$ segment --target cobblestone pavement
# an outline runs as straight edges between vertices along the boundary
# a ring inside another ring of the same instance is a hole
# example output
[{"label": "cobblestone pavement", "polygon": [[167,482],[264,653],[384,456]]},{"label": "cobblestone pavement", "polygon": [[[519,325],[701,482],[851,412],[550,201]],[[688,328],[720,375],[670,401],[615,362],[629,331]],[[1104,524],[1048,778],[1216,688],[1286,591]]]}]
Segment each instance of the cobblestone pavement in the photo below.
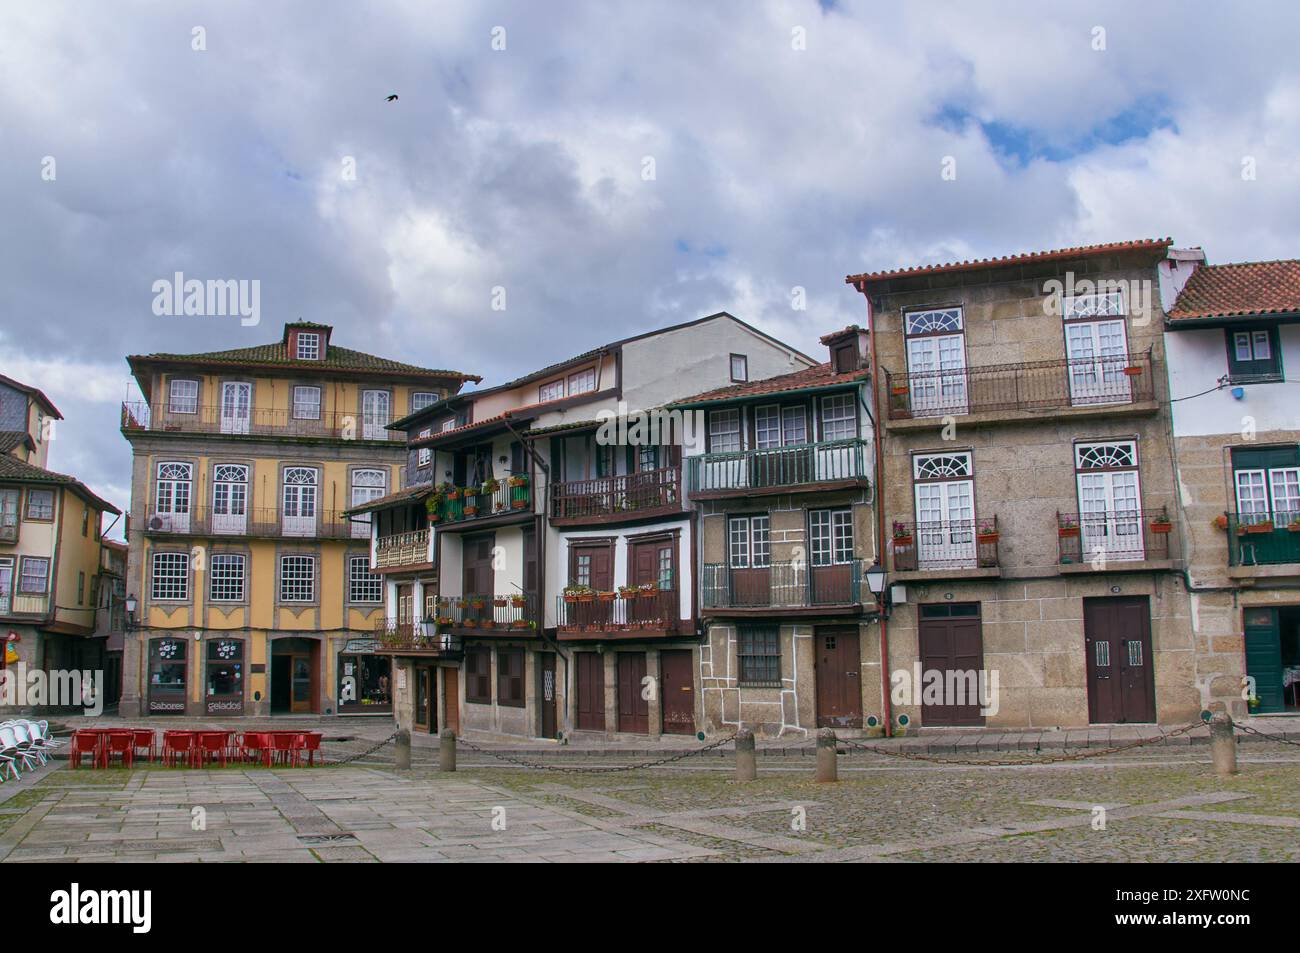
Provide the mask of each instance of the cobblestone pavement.
[{"label": "cobblestone pavement", "polygon": [[[549,759],[553,771],[521,770],[486,755],[462,755],[457,774],[440,774],[430,763],[433,750],[418,748],[411,772],[393,770],[391,745],[353,766],[297,769],[235,766],[208,770],[148,768],[73,771],[56,762],[18,783],[0,785],[0,861],[492,862],[595,862],[1076,861],[1134,860],[1293,861],[1300,859],[1300,749],[1265,741],[1240,748],[1241,774],[1229,779],[1214,776],[1203,746],[1161,746],[1101,759],[1033,767],[973,767],[920,764],[861,753],[840,756],[840,782],[817,784],[807,756],[763,756],[757,782],[734,783],[729,758],[697,757],[664,767],[615,773],[581,772],[573,759]],[[370,741],[337,742],[333,756]],[[610,767],[617,759],[580,759]]]}]

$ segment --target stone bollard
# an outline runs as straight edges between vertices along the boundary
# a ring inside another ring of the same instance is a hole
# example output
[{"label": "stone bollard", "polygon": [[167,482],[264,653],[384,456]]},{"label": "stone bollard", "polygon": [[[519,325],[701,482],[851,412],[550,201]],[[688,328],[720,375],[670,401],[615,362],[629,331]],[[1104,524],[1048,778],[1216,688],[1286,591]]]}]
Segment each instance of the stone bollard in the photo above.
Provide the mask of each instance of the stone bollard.
[{"label": "stone bollard", "polygon": [[1232,720],[1223,703],[1216,703],[1210,707],[1213,713],[1209,723],[1212,760],[1216,774],[1220,776],[1230,776],[1238,773],[1236,743],[1235,733]]},{"label": "stone bollard", "polygon": [[445,730],[441,733],[440,743],[439,769],[443,772],[456,772],[456,733],[452,730]]},{"label": "stone bollard", "polygon": [[818,730],[816,745],[816,782],[834,782],[838,781],[837,772],[837,740],[834,731],[828,728]]},{"label": "stone bollard", "polygon": [[411,766],[411,736],[408,729],[397,729],[395,741],[395,758],[397,770],[409,770]]},{"label": "stone bollard", "polygon": [[741,727],[735,734],[735,781],[740,782],[746,782],[755,780],[757,775],[756,764],[756,752],[755,737],[752,731]]}]

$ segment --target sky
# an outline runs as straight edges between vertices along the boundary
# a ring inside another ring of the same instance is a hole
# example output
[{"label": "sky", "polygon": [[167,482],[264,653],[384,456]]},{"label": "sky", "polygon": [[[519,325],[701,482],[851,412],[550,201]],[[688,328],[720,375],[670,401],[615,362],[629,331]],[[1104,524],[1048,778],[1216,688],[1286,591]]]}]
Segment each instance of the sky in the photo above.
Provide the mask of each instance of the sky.
[{"label": "sky", "polygon": [[[135,395],[124,355],[243,347],[279,340],[285,320],[331,323],[335,343],[407,362],[482,374],[489,385],[618,338],[725,310],[813,354],[819,335],[865,318],[863,299],[842,281],[850,273],[1099,242],[1171,236],[1179,246],[1202,245],[1213,263],[1300,257],[1300,4],[889,2],[874,0],[660,0],[622,3],[242,0],[156,2],[8,0],[0,11],[0,372],[42,388],[64,413],[49,462],[125,509],[130,497],[130,447],[118,431],[119,402]],[[260,324],[246,327],[236,316],[156,316],[153,283],[180,272],[187,278],[260,281]]]}]

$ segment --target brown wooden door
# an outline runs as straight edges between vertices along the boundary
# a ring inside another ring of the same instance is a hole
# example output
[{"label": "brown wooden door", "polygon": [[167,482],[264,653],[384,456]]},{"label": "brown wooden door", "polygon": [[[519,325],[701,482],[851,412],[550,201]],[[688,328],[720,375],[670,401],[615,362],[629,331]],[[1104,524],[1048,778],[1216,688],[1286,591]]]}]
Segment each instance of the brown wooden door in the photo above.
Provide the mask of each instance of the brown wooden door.
[{"label": "brown wooden door", "polygon": [[462,566],[462,592],[464,596],[476,595],[485,597],[485,606],[480,609],[471,609],[467,604],[464,609],[464,617],[479,620],[490,617],[492,611],[493,601],[494,574],[492,564],[492,552],[495,542],[494,534],[485,534],[465,537],[463,543]]},{"label": "brown wooden door", "polygon": [[[598,591],[608,592],[613,590],[612,547],[604,544],[596,545],[578,545],[570,548],[570,585],[584,585]],[[566,604],[569,622],[586,627],[599,628],[613,621],[611,615],[614,604],[609,602],[590,601]]]},{"label": "brown wooden door", "polygon": [[541,653],[541,665],[538,667],[539,677],[538,696],[540,700],[540,738],[555,738],[558,730],[556,699],[556,659],[554,653]]},{"label": "brown wooden door", "polygon": [[429,667],[416,668],[416,700],[415,723],[416,727],[429,733],[437,733],[437,688],[436,669]]},{"label": "brown wooden door", "polygon": [[450,668],[443,668],[443,682],[445,706],[445,725],[447,729],[459,733],[460,729],[459,710],[459,670]]},{"label": "brown wooden door", "polygon": [[693,734],[695,730],[695,714],[692,654],[690,650],[664,650],[660,652],[662,732],[666,734]]},{"label": "brown wooden door", "polygon": [[413,621],[413,586],[409,582],[396,586],[398,619],[400,625],[410,625]]},{"label": "brown wooden door", "polygon": [[815,672],[818,727],[862,727],[862,697],[860,665],[859,634],[856,626],[818,626],[815,630]]},{"label": "brown wooden door", "polygon": [[919,648],[924,681],[930,671],[943,672],[944,690],[941,704],[926,704],[922,685],[913,689],[922,693],[922,726],[976,726],[984,724],[979,697],[979,678],[983,670],[982,631],[978,603],[920,606]]},{"label": "brown wooden door", "polygon": [[605,731],[605,722],[604,664],[602,655],[596,652],[579,652],[575,654],[576,708],[576,727],[581,730]]},{"label": "brown wooden door", "polygon": [[1154,678],[1151,657],[1150,612],[1147,597],[1084,598],[1085,647],[1087,654],[1089,717],[1093,724],[1155,722]]},{"label": "brown wooden door", "polygon": [[643,683],[646,676],[646,656],[644,652],[619,652],[617,666],[618,678],[618,731],[649,734],[649,708],[647,699],[643,697]]}]

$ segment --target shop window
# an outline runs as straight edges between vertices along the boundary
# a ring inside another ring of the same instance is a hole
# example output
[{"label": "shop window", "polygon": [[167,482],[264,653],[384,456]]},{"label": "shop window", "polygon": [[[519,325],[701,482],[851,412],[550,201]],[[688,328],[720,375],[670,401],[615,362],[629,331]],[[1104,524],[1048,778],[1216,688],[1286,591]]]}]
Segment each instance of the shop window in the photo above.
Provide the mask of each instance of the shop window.
[{"label": "shop window", "polygon": [[150,641],[148,700],[150,714],[185,714],[185,693],[187,678],[187,643],[184,639],[163,638]]},{"label": "shop window", "polygon": [[207,714],[243,714],[243,672],[244,642],[238,639],[219,639],[207,642],[205,684],[205,710]]},{"label": "shop window", "polygon": [[340,676],[338,697],[340,713],[382,713],[392,711],[391,686],[391,659],[386,656],[362,654],[345,654],[340,656],[339,667]]}]

